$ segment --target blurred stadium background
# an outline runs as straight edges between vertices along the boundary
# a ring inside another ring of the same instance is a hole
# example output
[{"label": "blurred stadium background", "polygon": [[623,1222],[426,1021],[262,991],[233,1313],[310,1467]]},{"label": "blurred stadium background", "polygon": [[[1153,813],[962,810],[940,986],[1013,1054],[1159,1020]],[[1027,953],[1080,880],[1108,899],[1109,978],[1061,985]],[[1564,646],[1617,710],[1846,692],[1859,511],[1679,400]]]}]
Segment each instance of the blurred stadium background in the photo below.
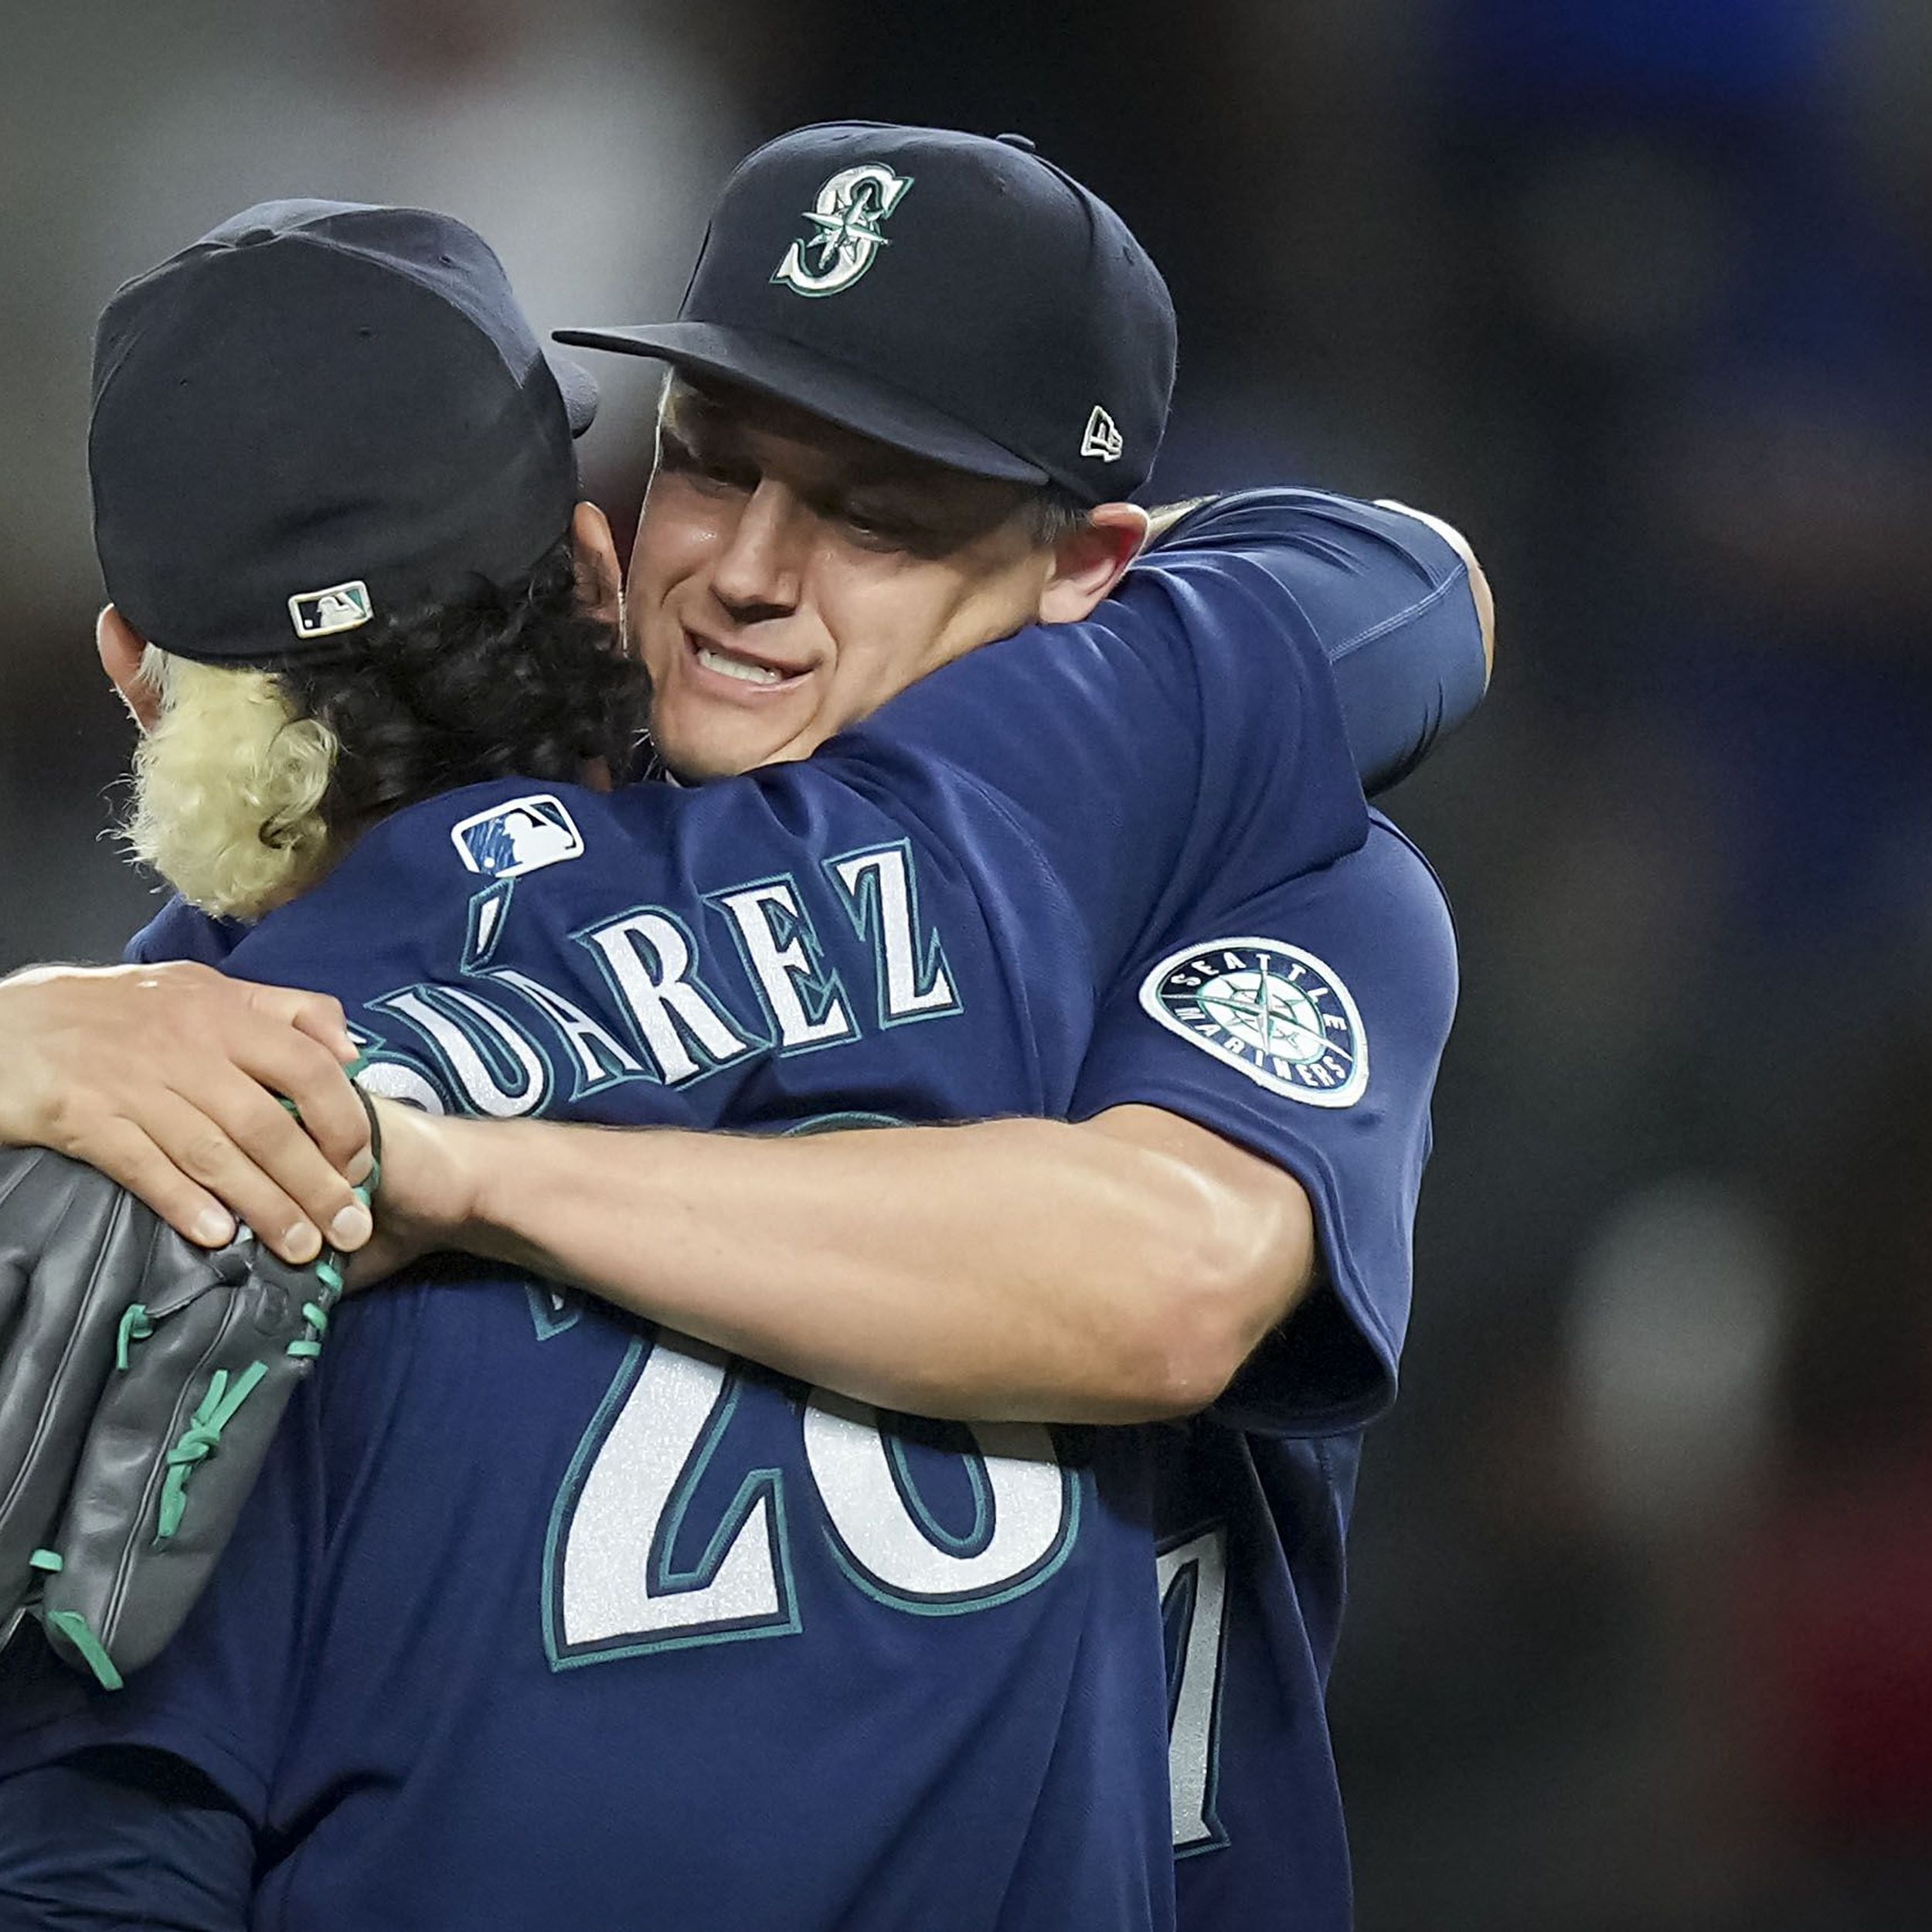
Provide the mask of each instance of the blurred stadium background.
[{"label": "blurred stadium background", "polygon": [[[1271,479],[1401,497],[1459,522],[1488,564],[1502,613],[1499,678],[1485,716],[1393,801],[1437,861],[1459,911],[1466,992],[1441,1089],[1403,1400],[1373,1441],[1355,1534],[1354,1600],[1333,1699],[1367,1932],[1813,1932],[1932,1924],[1932,9],[1923,0],[1213,0],[877,7],[834,0],[179,0],[168,6],[0,1],[0,963],[109,957],[155,902],[101,838],[129,732],[95,673],[83,444],[91,321],[113,286],[251,199],[305,192],[445,206],[486,233],[545,326],[669,313],[723,174],[753,141],[802,121],[859,116],[1022,131],[1117,203],[1166,268],[1182,318],[1181,387],[1155,496]],[[635,515],[651,372],[606,362],[592,481],[621,521]]]}]

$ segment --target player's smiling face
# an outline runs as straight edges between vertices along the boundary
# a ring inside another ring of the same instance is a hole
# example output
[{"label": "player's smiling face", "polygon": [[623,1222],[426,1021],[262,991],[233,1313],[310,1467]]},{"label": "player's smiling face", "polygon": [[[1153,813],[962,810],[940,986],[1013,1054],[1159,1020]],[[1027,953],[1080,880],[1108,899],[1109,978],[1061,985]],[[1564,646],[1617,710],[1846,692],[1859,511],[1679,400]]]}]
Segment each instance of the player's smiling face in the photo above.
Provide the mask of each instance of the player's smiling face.
[{"label": "player's smiling face", "polygon": [[645,505],[627,586],[628,624],[654,682],[653,736],[671,769],[693,781],[729,774],[770,761],[801,757],[933,669],[1040,616],[1056,561],[1019,515],[1024,486],[966,475],[906,456],[789,406],[673,376],[661,423],[659,457]]}]

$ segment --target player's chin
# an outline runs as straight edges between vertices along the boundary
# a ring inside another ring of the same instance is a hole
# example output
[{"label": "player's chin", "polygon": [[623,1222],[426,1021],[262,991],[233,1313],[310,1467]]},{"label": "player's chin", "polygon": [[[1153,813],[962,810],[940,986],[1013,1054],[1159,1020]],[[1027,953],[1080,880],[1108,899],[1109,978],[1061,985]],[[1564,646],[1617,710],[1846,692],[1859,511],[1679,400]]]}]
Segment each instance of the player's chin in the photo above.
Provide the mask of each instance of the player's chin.
[{"label": "player's chin", "polygon": [[796,747],[803,721],[774,716],[755,716],[733,707],[698,702],[661,702],[653,718],[652,738],[667,767],[683,781],[697,783],[736,775],[773,761],[804,755]]}]

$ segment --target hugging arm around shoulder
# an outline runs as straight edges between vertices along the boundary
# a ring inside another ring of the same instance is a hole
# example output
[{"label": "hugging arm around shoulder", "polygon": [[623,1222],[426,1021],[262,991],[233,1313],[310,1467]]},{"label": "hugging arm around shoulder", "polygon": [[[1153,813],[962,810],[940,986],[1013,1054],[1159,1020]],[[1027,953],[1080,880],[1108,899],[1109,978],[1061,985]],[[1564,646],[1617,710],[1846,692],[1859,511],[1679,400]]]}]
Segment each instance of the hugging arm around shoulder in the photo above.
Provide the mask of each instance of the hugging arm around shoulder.
[{"label": "hugging arm around shoulder", "polygon": [[[1257,899],[1355,851],[1369,828],[1330,667],[1416,665],[1462,696],[1379,712],[1375,759],[1396,758],[1480,694],[1484,649],[1464,563],[1451,544],[1410,515],[1311,492],[1267,492],[1226,499],[1189,517],[1090,624],[1015,637],[935,672],[809,763],[750,781],[782,805],[780,829],[832,835],[811,801],[826,791],[884,805],[953,858],[927,873],[929,896],[950,872],[960,900],[1029,914],[1006,919],[1016,971],[1036,956],[1043,903],[1070,934],[1056,980],[1076,976],[1102,1002],[1126,978],[1125,1019],[1141,1029],[1140,967],[1190,942],[1250,932]],[[1209,1278],[1192,1249],[1163,1264],[1161,1229],[1222,1226],[1229,1217],[1199,1212],[1202,1176],[1185,1164],[1049,1121],[1001,1120],[961,1129],[900,1128],[868,1138],[860,1187],[842,1196],[826,1173],[853,1151],[821,1143],[658,1141],[642,1151],[538,1122],[454,1124],[475,1171],[454,1244],[575,1282],[719,1345],[863,1399],[937,1414],[1112,1421],[1185,1410],[1202,1376],[1172,1361],[1162,1283]],[[783,1195],[794,1210],[768,1219],[781,1257],[794,1254],[804,1225],[829,1276],[821,1285],[769,1264],[749,1202],[769,1209]],[[940,1164],[947,1189],[879,1185],[888,1160]],[[1127,1349],[1116,1376],[1095,1341],[1132,1333],[1122,1313],[1141,1313],[1150,1345]],[[972,1152],[1012,1162],[1012,1183],[959,1188]],[[681,801],[707,822],[750,794],[722,784]],[[903,1273],[891,1267],[880,1215],[889,1202],[903,1224]],[[995,1255],[984,1208],[996,1198],[1013,1253]],[[1020,1211],[1044,1180],[1051,1211]],[[949,1387],[932,1385],[934,1362],[958,1372]]]},{"label": "hugging arm around shoulder", "polygon": [[[1006,1117],[964,1127],[886,1128],[852,1145],[666,1135],[642,1150],[538,1123],[452,1124],[445,1139],[469,1175],[454,1244],[569,1281],[715,1344],[861,1399],[930,1415],[1115,1422],[1189,1411],[1250,1330],[1262,1282],[1282,1310],[1306,1281],[1308,1218],[1283,1211],[1281,1189],[1228,1191],[1215,1173],[1240,1163],[1226,1146],[1196,1134],[1193,1161],[1083,1128]],[[1309,492],[1271,492],[1226,499],[1187,519],[1093,622],[991,645],[923,680],[810,762],[760,782],[801,800],[787,820],[808,824],[804,788],[842,783],[953,846],[960,896],[1028,914],[1008,922],[1015,972],[1039,959],[1043,904],[1070,934],[1056,978],[1083,977],[1132,1037],[1148,1032],[1140,986],[1151,963],[1233,934],[1277,943],[1257,906],[1355,853],[1369,827],[1328,667],[1387,665],[1398,689],[1419,663],[1456,699],[1372,713],[1380,760],[1428,737],[1427,719],[1461,715],[1481,689],[1482,633],[1462,556],[1434,529],[1408,514]],[[1193,1317],[1202,1287],[1225,1281],[1228,1333],[1198,1361],[1173,1341],[1216,1326]],[[1153,1098],[1115,1077],[1117,1105]]]},{"label": "hugging arm around shoulder", "polygon": [[1244,555],[1274,578],[1278,591],[1309,623],[1328,659],[1351,751],[1364,791],[1372,797],[1401,782],[1425,760],[1439,739],[1469,719],[1486,694],[1493,648],[1494,610],[1487,580],[1468,546],[1440,520],[1389,502],[1370,503],[1311,490],[1263,488],[1194,505],[1163,532],[1146,564],[1230,553]]}]

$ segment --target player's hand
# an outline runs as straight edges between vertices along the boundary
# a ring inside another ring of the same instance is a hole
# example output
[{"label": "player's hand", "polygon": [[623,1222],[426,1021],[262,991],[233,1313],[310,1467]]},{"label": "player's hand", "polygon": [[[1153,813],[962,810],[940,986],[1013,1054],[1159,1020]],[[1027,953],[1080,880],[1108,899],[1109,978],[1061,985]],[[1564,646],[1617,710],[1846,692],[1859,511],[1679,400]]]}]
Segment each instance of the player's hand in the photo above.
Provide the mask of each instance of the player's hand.
[{"label": "player's hand", "polygon": [[[0,981],[0,1144],[47,1146],[96,1167],[136,1194],[188,1239],[217,1248],[233,1238],[237,1216],[286,1261],[304,1266],[321,1252],[325,1229],[338,1249],[359,1249],[369,1234],[369,1218],[350,1190],[371,1165],[367,1117],[343,1070],[356,1056],[338,1002],[326,996],[232,980],[202,965],[184,963],[151,967],[38,969]],[[300,1111],[299,1123],[277,1100],[284,1095]]]},{"label": "player's hand", "polygon": [[474,1124],[437,1117],[398,1101],[375,1098],[383,1148],[374,1236],[354,1257],[345,1285],[351,1293],[373,1285],[426,1253],[460,1246],[461,1233],[471,1216],[475,1184],[464,1158],[465,1137],[478,1131]]}]

